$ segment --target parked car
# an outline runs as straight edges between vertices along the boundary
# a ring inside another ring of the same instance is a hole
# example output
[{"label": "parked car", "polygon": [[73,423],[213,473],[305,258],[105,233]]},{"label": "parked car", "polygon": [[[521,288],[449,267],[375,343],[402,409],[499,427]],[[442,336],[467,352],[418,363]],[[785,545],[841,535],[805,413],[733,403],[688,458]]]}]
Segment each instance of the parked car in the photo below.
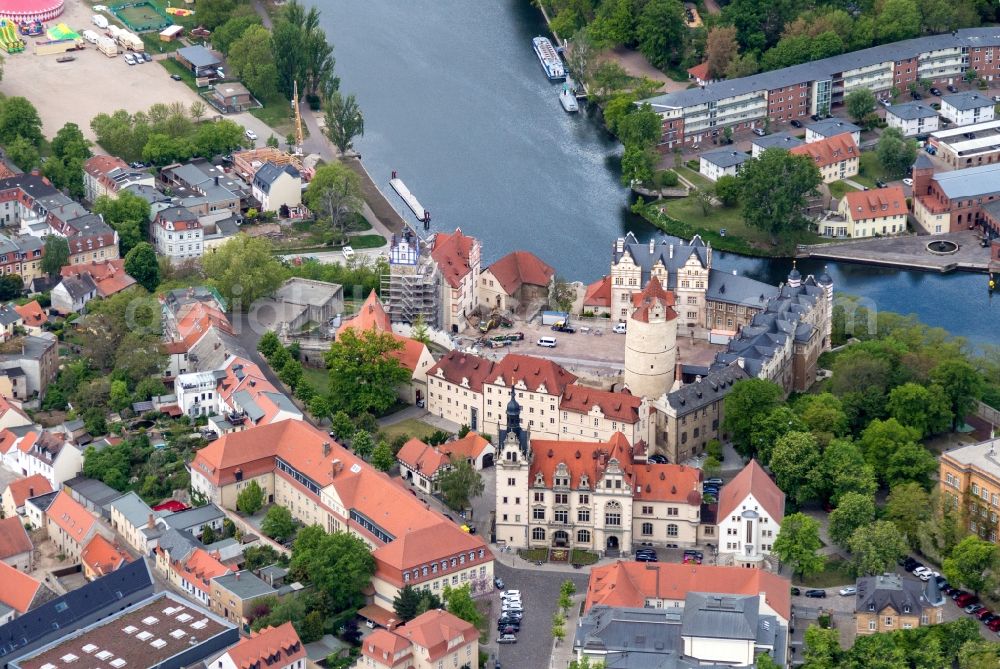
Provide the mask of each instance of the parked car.
[{"label": "parked car", "polygon": [[515,597],[520,598],[521,594],[520,590],[512,589],[510,590],[506,590],[501,593],[501,597],[504,598]]},{"label": "parked car", "polygon": [[514,626],[509,625],[497,630],[503,635],[509,635],[513,636],[514,634],[520,630],[515,630]]},{"label": "parked car", "polygon": [[664,455],[660,454],[654,454],[648,457],[647,461],[652,464],[668,464],[668,460]]},{"label": "parked car", "polygon": [[992,631],[996,632],[1000,631],[1000,615],[992,620],[986,623],[987,628]]},{"label": "parked car", "polygon": [[805,596],[812,598],[826,598],[827,594],[825,590],[821,589],[810,589],[805,591]]},{"label": "parked car", "polygon": [[912,188],[913,182],[912,178],[907,177],[902,180],[903,184],[907,186],[911,186]]},{"label": "parked car", "polygon": [[908,563],[903,567],[909,572],[913,572],[917,569],[925,567],[919,561],[913,560],[912,563]]},{"label": "parked car", "polygon": [[760,136],[764,136],[766,135],[766,131],[764,129],[760,128],[754,128],[752,131],[754,135]]},{"label": "parked car", "polygon": [[636,561],[641,562],[658,562],[658,557],[654,554],[655,555],[645,554],[641,554],[635,556]]},{"label": "parked car", "polygon": [[810,116],[810,119],[815,122],[817,122],[820,120],[821,120],[819,115],[818,114],[814,114]]},{"label": "parked car", "polygon": [[960,595],[954,599],[956,605],[963,608],[970,606],[978,602],[978,597],[970,593],[965,593]]},{"label": "parked car", "polygon": [[793,119],[793,120],[789,121],[792,126],[792,127],[799,128],[803,127],[803,125],[801,121]]},{"label": "parked car", "polygon": [[935,147],[927,143],[924,147],[925,152],[931,155],[936,155],[937,151]]},{"label": "parked car", "polygon": [[350,245],[346,245],[342,247],[341,251],[344,258],[348,260],[352,259],[355,255],[355,251],[353,249]]},{"label": "parked car", "polygon": [[712,477],[705,480],[705,484],[720,486],[724,485],[723,484],[723,480],[718,477]]},{"label": "parked car", "polygon": [[147,52],[142,52],[141,55],[145,61],[146,62],[152,62],[153,59],[152,59],[151,55]]},{"label": "parked car", "polygon": [[892,106],[892,104],[891,100],[887,99],[879,99],[880,104],[887,108]]},{"label": "parked car", "polygon": [[170,78],[175,81],[182,81],[183,78],[180,75],[176,74],[172,74],[171,73]]},{"label": "parked car", "polygon": [[495,588],[499,590],[503,590],[505,588],[505,584],[501,577],[496,577],[494,580],[494,584]]},{"label": "parked car", "polygon": [[510,644],[517,643],[517,637],[512,634],[501,634],[498,639],[497,643],[502,644]]},{"label": "parked car", "polygon": [[984,608],[982,604],[978,603],[973,603],[964,607],[963,610],[966,614],[974,614],[980,610]]},{"label": "parked car", "polygon": [[506,611],[501,614],[501,618],[513,621],[520,622],[523,618],[523,612],[511,611]]},{"label": "parked car", "polygon": [[842,588],[838,591],[840,596],[849,596],[857,594],[857,588],[854,586],[847,586]]},{"label": "parked car", "polygon": [[921,100],[923,96],[917,91],[911,91],[911,97],[915,100]]},{"label": "parked car", "polygon": [[952,93],[956,93],[957,92],[957,88],[952,84],[948,84],[946,87],[947,90]]},{"label": "parked car", "polygon": [[540,337],[537,342],[538,346],[550,348],[556,348],[556,341],[557,341],[555,337]]},{"label": "parked car", "polygon": [[988,625],[991,622],[995,620],[1000,619],[1000,615],[990,612],[990,614],[979,618],[984,625]]},{"label": "parked car", "polygon": [[256,134],[253,130],[249,129],[245,129],[245,135],[247,139],[254,141],[256,141],[258,138]]},{"label": "parked car", "polygon": [[800,589],[797,587],[791,587],[791,595],[795,596],[799,596],[801,593]]},{"label": "parked car", "polygon": [[960,589],[958,589],[950,595],[952,599],[957,601],[958,598],[962,596],[970,594],[965,591]]},{"label": "parked car", "polygon": [[554,325],[550,328],[554,331],[573,334],[577,330],[568,324],[558,324],[558,323]]},{"label": "parked car", "polygon": [[136,64],[134,56],[130,53],[124,53],[123,58],[128,65],[132,66]]},{"label": "parked car", "polygon": [[623,322],[619,322],[613,327],[612,331],[616,334],[627,334],[627,324]]},{"label": "parked car", "polygon": [[880,189],[885,188],[887,187],[887,183],[880,179],[875,181],[876,187]]},{"label": "parked car", "polygon": [[935,96],[941,96],[942,92],[937,88],[933,87],[929,89],[931,94]]},{"label": "parked car", "polygon": [[993,612],[989,609],[984,606],[974,613],[975,617],[982,621],[986,619],[988,616],[992,616]]}]

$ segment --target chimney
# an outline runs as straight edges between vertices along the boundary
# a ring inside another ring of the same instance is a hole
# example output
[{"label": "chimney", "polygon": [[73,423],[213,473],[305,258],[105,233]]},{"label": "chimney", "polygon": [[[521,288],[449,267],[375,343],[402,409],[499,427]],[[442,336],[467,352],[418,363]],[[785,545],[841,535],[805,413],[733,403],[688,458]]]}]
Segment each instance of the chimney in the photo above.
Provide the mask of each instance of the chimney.
[{"label": "chimney", "polygon": [[669,248],[669,258],[673,259],[674,255],[674,245],[670,243]]},{"label": "chimney", "polygon": [[323,442],[323,453],[324,457],[330,456],[329,455],[331,450],[331,446],[330,442]]},{"label": "chimney", "polygon": [[155,526],[155,518],[154,516],[151,512],[148,516],[147,527],[152,530]]},{"label": "chimney", "polygon": [[745,368],[745,360],[742,356],[737,358],[737,363],[740,368],[743,369]]},{"label": "chimney", "polygon": [[649,241],[649,254],[653,254],[655,250],[655,241],[652,237]]}]

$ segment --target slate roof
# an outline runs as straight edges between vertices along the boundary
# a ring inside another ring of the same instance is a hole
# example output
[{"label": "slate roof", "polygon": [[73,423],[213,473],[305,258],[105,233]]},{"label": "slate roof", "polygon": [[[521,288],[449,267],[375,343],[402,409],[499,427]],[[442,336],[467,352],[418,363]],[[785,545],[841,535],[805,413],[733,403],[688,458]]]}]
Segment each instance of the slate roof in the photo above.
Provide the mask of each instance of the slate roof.
[{"label": "slate roof", "polygon": [[0,305],[0,325],[6,326],[15,324],[23,320],[21,315],[10,305]]},{"label": "slate roof", "polygon": [[759,613],[759,598],[752,596],[739,596],[723,594],[687,593],[682,617],[681,634],[685,636],[692,636],[726,639],[757,640],[757,620]]},{"label": "slate roof", "polygon": [[751,144],[763,150],[771,148],[777,148],[790,149],[804,144],[804,141],[788,133],[778,133],[761,137],[754,137]]},{"label": "slate roof", "polygon": [[[642,276],[640,284],[644,286],[649,282],[651,269],[659,262],[668,270],[668,285],[664,287],[670,290],[676,290],[676,282],[677,270],[685,265],[690,256],[695,255],[702,267],[707,267],[710,250],[700,236],[696,235],[689,242],[673,236],[662,236],[659,241],[654,243],[651,251],[649,243],[640,243],[631,231],[615,243],[612,259],[614,265],[618,263],[626,253],[641,268]],[[617,242],[622,242],[622,252],[617,250]]]},{"label": "slate roof", "polygon": [[133,490],[118,498],[108,504],[109,510],[117,510],[134,528],[142,528],[148,524],[149,516],[155,514],[152,510]]},{"label": "slate roof", "polygon": [[163,523],[169,528],[180,530],[195,530],[199,529],[204,525],[225,517],[225,513],[214,504],[208,504],[204,506],[184,510],[161,517]]},{"label": "slate roof", "polygon": [[899,614],[910,612],[919,615],[921,610],[932,606],[925,597],[925,585],[918,581],[901,577],[897,574],[884,574],[876,576],[862,577],[857,580],[856,612],[878,613],[891,606]]},{"label": "slate roof", "polygon": [[218,585],[243,600],[248,600],[267,595],[274,595],[276,590],[251,572],[246,571],[231,572],[218,576],[213,579]]},{"label": "slate roof", "polygon": [[963,199],[991,193],[1000,192],[1000,163],[994,163],[965,169],[936,173],[934,179],[943,193],[950,199]]},{"label": "slate roof", "polygon": [[300,178],[300,173],[293,165],[289,164],[282,166],[277,165],[271,162],[267,162],[257,170],[253,178],[253,184],[265,193],[270,191],[271,186],[284,174],[288,175],[292,178]]},{"label": "slate roof", "polygon": [[834,118],[825,119],[812,123],[807,126],[807,130],[825,137],[832,137],[844,133],[851,133],[860,132],[861,128],[856,125],[838,118]]},{"label": "slate roof", "polygon": [[97,285],[89,274],[82,274],[75,277],[65,277],[61,283],[73,301],[79,301],[84,299],[91,295],[96,293]]},{"label": "slate roof", "polygon": [[724,169],[730,167],[741,165],[751,159],[750,155],[742,152],[727,150],[718,151],[703,153],[700,157],[704,160]]},{"label": "slate roof", "polygon": [[946,96],[941,98],[941,105],[947,104],[959,111],[967,111],[985,107],[993,107],[995,103],[990,99],[974,91],[967,91]]},{"label": "slate roof", "polygon": [[748,377],[746,371],[737,365],[727,365],[712,370],[699,381],[687,384],[666,394],[666,401],[676,412],[678,416],[684,416],[697,411],[725,397],[732,388],[735,382]]},{"label": "slate roof", "polygon": [[197,68],[206,67],[211,67],[220,64],[221,61],[212,54],[209,50],[202,46],[198,45],[183,47],[177,50],[177,54]]},{"label": "slate roof", "polygon": [[710,270],[706,298],[712,301],[742,305],[760,309],[765,307],[768,300],[778,295],[779,291],[776,286],[738,274],[734,274],[713,268]]},{"label": "slate roof", "polygon": [[937,116],[937,111],[924,104],[915,101],[889,107],[886,111],[886,115],[892,115],[904,120],[915,120],[921,118],[929,118]]}]

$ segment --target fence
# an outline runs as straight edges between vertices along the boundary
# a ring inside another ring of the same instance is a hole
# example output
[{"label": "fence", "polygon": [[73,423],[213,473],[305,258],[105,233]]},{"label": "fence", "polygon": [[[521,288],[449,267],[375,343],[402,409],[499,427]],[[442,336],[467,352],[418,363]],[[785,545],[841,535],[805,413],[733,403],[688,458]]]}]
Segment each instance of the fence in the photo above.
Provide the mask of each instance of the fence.
[{"label": "fence", "polygon": [[1000,425],[1000,411],[978,400],[975,415],[978,417],[994,426]]}]

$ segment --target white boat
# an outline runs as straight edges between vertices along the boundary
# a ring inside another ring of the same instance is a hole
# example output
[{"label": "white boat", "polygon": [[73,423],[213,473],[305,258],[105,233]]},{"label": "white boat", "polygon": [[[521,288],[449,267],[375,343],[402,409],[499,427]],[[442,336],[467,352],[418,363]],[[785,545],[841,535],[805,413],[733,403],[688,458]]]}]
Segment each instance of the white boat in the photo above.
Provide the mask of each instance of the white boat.
[{"label": "white boat", "polygon": [[560,103],[565,111],[569,113],[577,112],[579,109],[579,105],[575,94],[565,85],[559,96]]},{"label": "white boat", "polygon": [[561,80],[566,78],[566,70],[561,58],[549,39],[545,37],[540,36],[533,38],[533,48],[549,80]]}]

